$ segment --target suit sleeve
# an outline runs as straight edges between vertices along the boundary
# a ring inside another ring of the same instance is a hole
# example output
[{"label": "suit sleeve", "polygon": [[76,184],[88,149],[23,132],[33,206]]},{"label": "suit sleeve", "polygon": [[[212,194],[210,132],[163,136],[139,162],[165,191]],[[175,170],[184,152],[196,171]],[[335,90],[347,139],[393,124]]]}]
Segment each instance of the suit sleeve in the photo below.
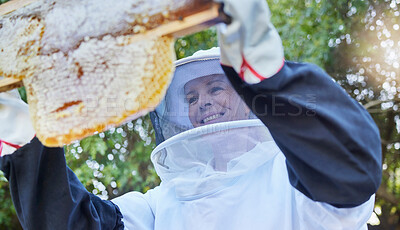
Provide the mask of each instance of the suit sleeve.
[{"label": "suit sleeve", "polygon": [[98,197],[88,192],[80,182],[74,173],[66,165],[63,148],[48,148],[44,146],[35,138],[29,143],[12,154],[0,158],[0,169],[9,181],[12,198],[21,226],[26,229],[123,229],[122,215],[117,206],[110,201],[102,200]]},{"label": "suit sleeve", "polygon": [[305,64],[286,62],[281,70],[274,76],[254,85],[245,84],[231,67],[222,66],[233,86],[253,112],[269,129],[275,141],[285,155],[290,182],[295,188],[314,201],[326,202],[336,207],[354,207],[367,201],[378,189],[381,179],[381,149],[379,131],[369,114],[359,103],[354,100],[329,76],[317,66],[310,64]]}]

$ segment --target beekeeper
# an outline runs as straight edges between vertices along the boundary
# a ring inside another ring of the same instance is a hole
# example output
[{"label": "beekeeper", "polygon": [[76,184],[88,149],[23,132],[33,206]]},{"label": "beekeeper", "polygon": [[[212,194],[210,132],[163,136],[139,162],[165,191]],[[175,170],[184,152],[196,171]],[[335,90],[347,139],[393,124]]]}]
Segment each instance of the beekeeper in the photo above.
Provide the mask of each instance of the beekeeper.
[{"label": "beekeeper", "polygon": [[144,194],[133,191],[111,201],[105,201],[88,192],[70,169],[66,167],[63,148],[46,148],[35,138],[29,143],[34,134],[26,116],[27,108],[21,101],[4,93],[0,100],[0,118],[1,122],[0,133],[3,148],[0,167],[9,181],[14,204],[22,226],[27,229],[124,229],[208,229],[367,229],[366,223],[372,212],[374,204],[374,194],[380,184],[381,172],[380,140],[378,130],[372,119],[363,107],[349,96],[324,72],[315,65],[283,61],[283,50],[279,36],[269,20],[269,11],[265,0],[225,0],[224,11],[234,19],[230,25],[220,25],[218,32],[221,50],[217,48],[197,52],[193,56],[177,61],[175,75],[165,98],[151,115],[158,145],[151,154],[151,159],[162,181],[160,185]]}]

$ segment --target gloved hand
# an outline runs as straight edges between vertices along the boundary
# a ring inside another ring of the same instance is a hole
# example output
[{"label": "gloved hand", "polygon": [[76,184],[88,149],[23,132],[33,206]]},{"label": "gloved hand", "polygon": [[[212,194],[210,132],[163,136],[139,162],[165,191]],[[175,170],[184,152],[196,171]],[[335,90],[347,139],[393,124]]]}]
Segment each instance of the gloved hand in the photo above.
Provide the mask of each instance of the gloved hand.
[{"label": "gloved hand", "polygon": [[278,72],[282,67],[284,63],[284,57],[282,43],[278,33],[270,21],[270,12],[266,0],[213,0],[224,4],[224,13],[232,17],[232,21],[229,25],[221,24],[217,27],[221,52],[221,64],[233,67],[242,79],[249,84],[254,84],[272,76]]},{"label": "gloved hand", "polygon": [[2,156],[13,153],[16,149],[24,145],[32,140],[35,135],[30,119],[28,109],[28,105],[20,99],[19,94],[17,90],[13,90],[5,93],[0,93],[0,156]]}]

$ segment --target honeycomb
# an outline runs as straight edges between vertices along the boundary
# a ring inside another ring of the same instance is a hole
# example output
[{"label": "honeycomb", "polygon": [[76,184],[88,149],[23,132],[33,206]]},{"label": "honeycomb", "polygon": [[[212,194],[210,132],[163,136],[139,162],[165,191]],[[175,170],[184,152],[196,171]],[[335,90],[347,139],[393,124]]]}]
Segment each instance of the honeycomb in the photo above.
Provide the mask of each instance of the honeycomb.
[{"label": "honeycomb", "polygon": [[[92,40],[82,45],[67,56],[60,53],[49,56],[41,57],[41,64],[47,66],[41,74],[22,79],[27,91],[29,108],[34,128],[39,139],[45,146],[60,146],[121,124],[128,119],[134,119],[154,109],[164,95],[174,70],[173,64],[174,58],[173,41],[172,37],[163,37],[152,40],[126,44],[130,36],[118,37],[107,36],[100,40]],[[102,55],[92,50],[96,47],[104,47],[108,46]]]}]

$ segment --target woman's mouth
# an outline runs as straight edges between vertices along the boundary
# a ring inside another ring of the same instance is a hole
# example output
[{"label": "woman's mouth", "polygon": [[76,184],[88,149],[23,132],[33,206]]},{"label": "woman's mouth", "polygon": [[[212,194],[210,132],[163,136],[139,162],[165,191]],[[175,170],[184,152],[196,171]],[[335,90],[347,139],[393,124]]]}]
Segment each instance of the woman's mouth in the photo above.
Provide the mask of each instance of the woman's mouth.
[{"label": "woman's mouth", "polygon": [[208,116],[202,120],[201,121],[201,122],[199,123],[204,124],[211,121],[219,118],[223,116],[225,114],[223,113],[219,113],[217,114],[213,114],[215,115]]}]

